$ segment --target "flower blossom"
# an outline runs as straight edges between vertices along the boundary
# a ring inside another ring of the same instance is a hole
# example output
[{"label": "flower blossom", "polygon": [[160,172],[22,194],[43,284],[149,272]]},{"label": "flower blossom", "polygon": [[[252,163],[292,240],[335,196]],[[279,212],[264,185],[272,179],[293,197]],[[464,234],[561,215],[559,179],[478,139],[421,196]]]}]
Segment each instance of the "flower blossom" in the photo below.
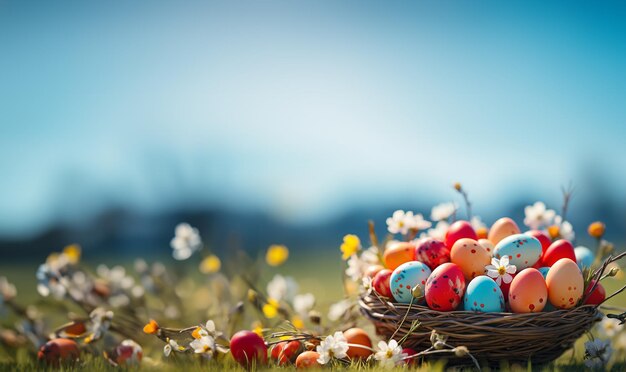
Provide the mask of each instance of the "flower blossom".
[{"label": "flower blossom", "polygon": [[458,208],[455,202],[449,202],[447,203],[442,203],[437,205],[432,208],[431,213],[431,220],[436,221],[441,221],[448,220],[451,216],[455,214]]},{"label": "flower blossom", "polygon": [[387,343],[384,341],[379,341],[378,346],[379,351],[376,352],[374,356],[376,360],[378,360],[381,367],[383,368],[390,369],[398,365],[402,364],[404,358],[409,355],[402,352],[402,347],[396,342],[398,341],[392,339]]},{"label": "flower blossom", "polygon": [[534,205],[526,206],[524,211],[525,213],[524,224],[530,228],[530,229],[537,230],[550,226],[556,215],[556,211],[547,208],[543,202],[537,201]]},{"label": "flower blossom", "polygon": [[324,365],[331,361],[333,358],[342,359],[347,357],[347,352],[349,348],[348,343],[344,335],[341,331],[337,331],[331,337],[330,335],[320,342],[316,349],[320,356],[317,360],[318,363]]},{"label": "flower blossom", "polygon": [[186,260],[195,252],[202,248],[202,241],[197,229],[186,223],[181,223],[175,227],[175,235],[170,244],[173,250],[172,255],[177,260]]},{"label": "flower blossom", "polygon": [[485,268],[487,271],[487,276],[495,280],[499,287],[502,282],[509,284],[513,279],[512,274],[514,274],[517,269],[515,265],[509,265],[509,256],[503,255],[499,260],[496,258],[492,258],[491,265],[487,265]]},{"label": "flower blossom", "polygon": [[608,363],[612,354],[612,348],[609,341],[605,340],[596,339],[592,341],[587,341],[585,344],[585,367],[592,369],[603,369]]},{"label": "flower blossom", "polygon": [[313,308],[315,304],[315,296],[309,292],[305,294],[300,294],[295,296],[293,302],[294,311],[304,317],[306,317]]}]

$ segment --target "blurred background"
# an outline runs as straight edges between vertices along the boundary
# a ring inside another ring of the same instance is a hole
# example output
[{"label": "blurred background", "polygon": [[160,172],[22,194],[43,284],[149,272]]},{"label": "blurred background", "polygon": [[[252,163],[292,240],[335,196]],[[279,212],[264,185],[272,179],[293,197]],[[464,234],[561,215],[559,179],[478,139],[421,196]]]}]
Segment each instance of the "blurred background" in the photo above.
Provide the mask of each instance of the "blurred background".
[{"label": "blurred background", "polygon": [[164,2],[151,0],[115,3],[71,1],[44,2],[0,1],[0,260],[3,265],[26,260],[41,263],[49,252],[75,242],[82,244],[85,257],[170,255],[169,243],[177,223],[184,220],[196,226],[210,249],[223,256],[234,246],[255,253],[274,243],[286,244],[294,254],[324,250],[336,254],[343,235],[351,232],[366,238],[368,218],[384,233],[384,219],[396,209],[414,210],[428,217],[433,204],[459,200],[451,183],[461,181],[477,213],[488,225],[503,214],[522,222],[524,206],[541,199],[558,212],[561,207],[561,187],[576,187],[568,218],[584,244],[587,223],[599,219],[608,224],[607,239],[626,241],[626,5],[619,2],[468,2],[280,1]]}]

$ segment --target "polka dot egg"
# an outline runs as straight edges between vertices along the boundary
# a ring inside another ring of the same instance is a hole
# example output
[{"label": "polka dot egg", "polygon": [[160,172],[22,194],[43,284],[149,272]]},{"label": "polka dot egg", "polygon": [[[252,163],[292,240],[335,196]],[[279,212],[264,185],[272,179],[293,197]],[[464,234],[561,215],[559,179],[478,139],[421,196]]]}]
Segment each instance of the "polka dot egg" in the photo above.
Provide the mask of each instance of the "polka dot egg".
[{"label": "polka dot egg", "polygon": [[505,311],[505,302],[503,294],[500,288],[493,279],[486,276],[478,276],[471,281],[467,286],[464,298],[464,308],[466,311],[485,312],[501,312]]},{"label": "polka dot egg", "polygon": [[[412,289],[416,286],[420,286],[423,295],[425,292],[426,281],[431,274],[430,268],[424,263],[417,261],[411,261],[398,266],[391,275],[390,284],[392,295],[397,302],[404,303],[409,303],[412,301],[413,297]],[[414,300],[415,304],[418,300]]]},{"label": "polka dot egg", "polygon": [[514,234],[503,239],[495,246],[493,256],[499,259],[503,256],[509,256],[509,261],[511,265],[515,265],[518,271],[531,267],[542,257],[542,247],[539,240],[526,234]]},{"label": "polka dot egg", "polygon": [[548,292],[545,280],[541,272],[533,268],[526,268],[517,274],[511,283],[509,291],[509,304],[513,312],[517,313],[540,312],[544,309],[548,301]]}]

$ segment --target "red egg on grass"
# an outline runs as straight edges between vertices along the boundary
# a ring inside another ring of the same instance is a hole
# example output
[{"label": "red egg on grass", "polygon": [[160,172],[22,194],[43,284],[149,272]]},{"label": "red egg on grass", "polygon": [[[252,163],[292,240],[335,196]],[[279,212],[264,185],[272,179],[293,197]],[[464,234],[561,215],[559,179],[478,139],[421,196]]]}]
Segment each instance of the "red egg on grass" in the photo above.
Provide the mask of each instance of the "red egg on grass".
[{"label": "red egg on grass", "polygon": [[[407,356],[411,356],[417,354],[417,351],[414,350],[410,348],[403,348],[402,351],[402,353],[406,354]],[[404,363],[411,366],[417,363],[417,358],[411,358],[410,359],[406,359],[405,358]]]},{"label": "red egg on grass", "polygon": [[[599,305],[605,300],[606,296],[606,292],[602,285],[599,282],[585,301],[585,305]],[[589,284],[584,296],[587,296],[593,287],[596,281],[592,280]]]},{"label": "red egg on grass", "polygon": [[313,351],[306,351],[298,355],[295,363],[297,369],[316,368],[320,368],[321,366],[317,361],[320,356],[319,352]]},{"label": "red egg on grass", "polygon": [[446,262],[450,262],[450,249],[441,241],[430,238],[425,238],[418,241],[416,245],[415,256],[416,260],[425,264],[432,270],[438,266]]},{"label": "red egg on grass", "polygon": [[78,360],[80,353],[77,343],[73,340],[61,338],[56,339],[53,339],[45,343],[40,349],[38,353],[38,359],[44,361],[49,365],[58,366],[60,362],[68,362]]},{"label": "red egg on grass", "polygon": [[468,221],[459,220],[451,224],[445,236],[444,242],[446,247],[451,249],[456,241],[463,238],[467,238],[475,240],[478,240],[477,234],[471,225]]},{"label": "red egg on grass", "polygon": [[576,260],[575,251],[572,243],[565,239],[561,239],[552,243],[544,252],[541,260],[545,266],[551,267],[559,260],[563,258],[568,258],[575,262],[577,262]]},{"label": "red egg on grass", "polygon": [[375,291],[380,295],[384,297],[393,298],[392,293],[390,287],[390,278],[393,272],[392,270],[388,269],[383,269],[376,274],[372,280],[372,285]]},{"label": "red egg on grass", "polygon": [[250,331],[245,330],[237,332],[231,339],[230,344],[230,351],[234,359],[245,368],[249,368],[255,364],[265,364],[267,361],[267,347],[263,339],[257,334]]},{"label": "red egg on grass", "polygon": [[293,361],[294,361],[301,346],[300,341],[287,341],[281,342],[272,346],[270,353],[271,359],[277,362],[280,366],[287,365]]}]

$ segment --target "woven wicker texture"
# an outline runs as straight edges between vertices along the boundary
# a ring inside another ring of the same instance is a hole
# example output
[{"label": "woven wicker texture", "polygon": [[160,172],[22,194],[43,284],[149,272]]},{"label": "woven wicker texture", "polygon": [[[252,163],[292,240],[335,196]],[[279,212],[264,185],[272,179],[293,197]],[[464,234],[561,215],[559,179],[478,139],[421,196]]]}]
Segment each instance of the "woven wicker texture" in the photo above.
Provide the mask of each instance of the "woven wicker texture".
[{"label": "woven wicker texture", "polygon": [[[391,303],[375,295],[366,295],[359,300],[361,312],[372,321],[378,334],[389,339],[402,323],[394,338],[398,341],[409,332],[413,321],[418,320],[421,324],[406,340],[403,346],[423,350],[431,346],[430,335],[432,330],[449,337],[448,344],[455,346],[466,346],[469,350],[481,363],[496,366],[503,360],[525,364],[530,359],[533,364],[541,364],[553,361],[569,349],[580,336],[591,328],[595,322],[601,319],[601,315],[595,306],[582,306],[567,310],[557,310],[548,312],[519,314],[507,313],[480,313],[461,311],[443,312],[435,311],[423,306],[412,305],[410,309],[408,304]],[[471,363],[470,359],[456,360],[452,358],[448,363],[455,364],[464,364]]]}]

